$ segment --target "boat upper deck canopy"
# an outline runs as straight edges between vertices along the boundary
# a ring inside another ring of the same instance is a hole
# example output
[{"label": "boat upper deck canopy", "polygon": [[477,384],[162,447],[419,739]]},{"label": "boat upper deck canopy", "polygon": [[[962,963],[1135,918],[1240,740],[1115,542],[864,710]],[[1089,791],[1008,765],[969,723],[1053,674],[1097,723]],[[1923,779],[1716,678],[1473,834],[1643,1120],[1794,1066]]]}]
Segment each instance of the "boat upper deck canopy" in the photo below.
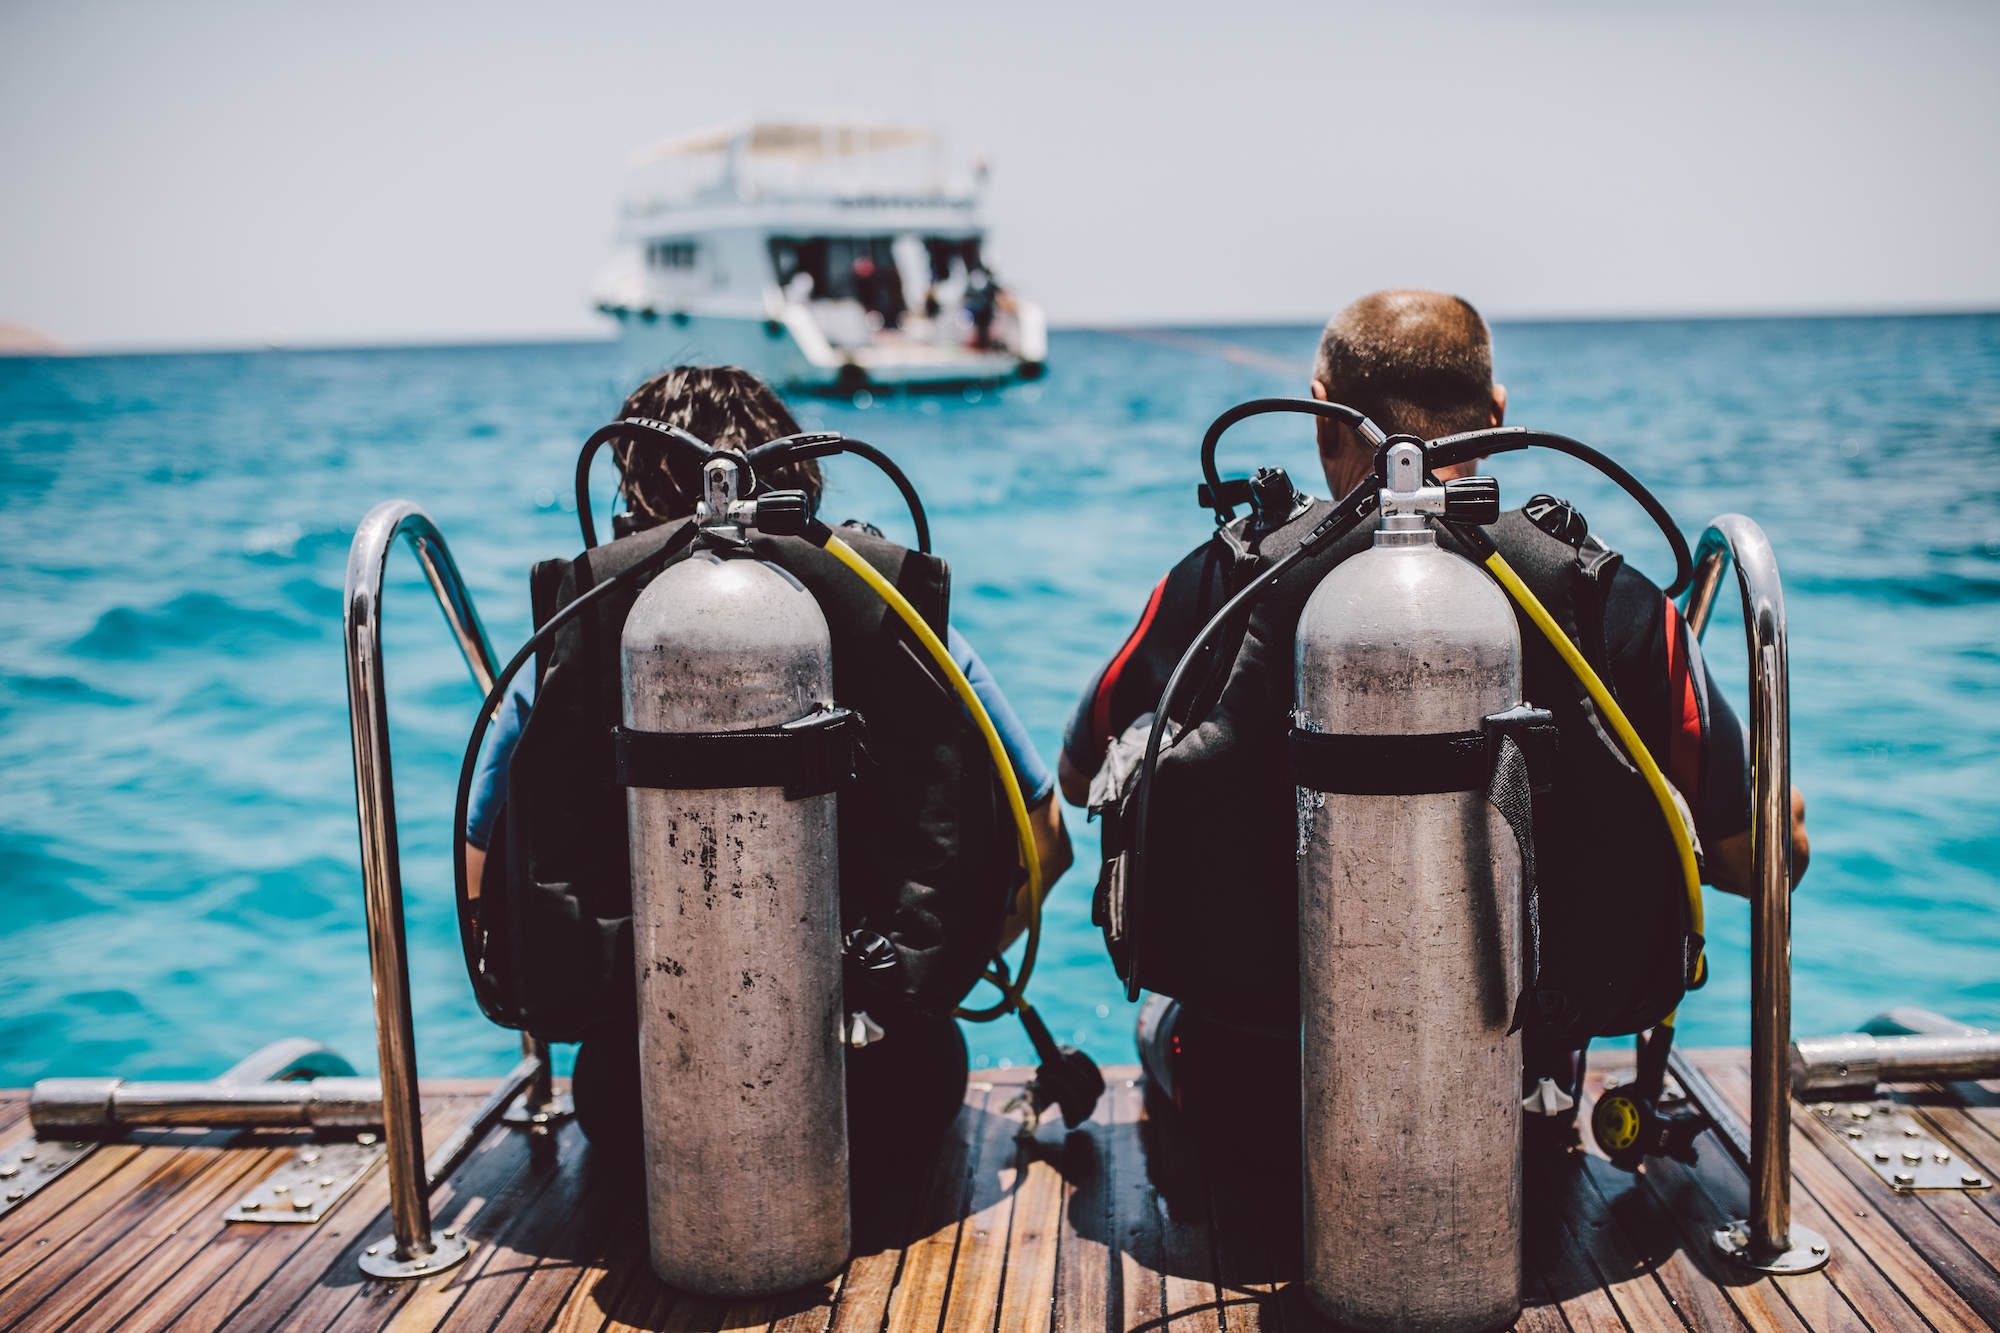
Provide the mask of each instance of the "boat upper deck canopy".
[{"label": "boat upper deck canopy", "polygon": [[767,120],[746,118],[665,139],[633,154],[634,166],[670,159],[733,152],[756,158],[773,158],[801,164],[844,158],[937,142],[937,135],[928,128],[866,118],[831,116]]}]

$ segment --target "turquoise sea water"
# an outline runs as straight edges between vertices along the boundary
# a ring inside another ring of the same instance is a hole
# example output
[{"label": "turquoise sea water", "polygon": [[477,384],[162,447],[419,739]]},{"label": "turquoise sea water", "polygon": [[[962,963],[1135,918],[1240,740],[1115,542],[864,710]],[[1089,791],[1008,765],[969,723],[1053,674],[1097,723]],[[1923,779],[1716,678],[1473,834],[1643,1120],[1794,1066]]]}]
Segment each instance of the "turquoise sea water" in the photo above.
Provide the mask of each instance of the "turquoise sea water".
[{"label": "turquoise sea water", "polygon": [[[0,1087],[50,1075],[207,1076],[278,1035],[316,1035],[370,1067],[374,1056],[341,659],[339,587],[355,520],[382,498],[413,498],[440,522],[503,657],[528,631],[527,564],[578,545],[565,493],[579,441],[612,413],[629,382],[615,346],[572,345],[0,361]],[[1496,330],[1498,370],[1512,392],[1511,421],[1570,433],[1613,453],[1654,487],[1693,537],[1711,515],[1737,509],[1765,524],[1782,560],[1792,630],[1795,778],[1811,800],[1812,868],[1797,898],[1795,1031],[1843,1031],[1889,1004],[1916,1003],[1984,1024],[2000,1022],[2000,316],[1895,319],[1519,325]],[[899,459],[928,500],[937,548],[955,563],[954,619],[983,652],[1051,761],[1075,694],[1126,633],[1163,568],[1202,539],[1209,521],[1193,502],[1198,437],[1210,417],[1239,399],[1299,389],[1283,372],[1111,334],[1057,333],[1047,380],[981,396],[801,405],[801,414],[876,443]],[[513,1039],[478,1016],[462,974],[448,889],[451,786],[477,697],[406,550],[397,553],[387,615],[388,671],[421,1064],[427,1074],[496,1074],[513,1060]],[[1072,816],[1079,865],[1055,888],[1035,991],[1053,1027],[1105,1060],[1129,1060],[1131,1016],[1088,919],[1096,830]],[[1512,504],[1544,489],[1575,499],[1597,530],[1663,582],[1671,561],[1644,516],[1577,463],[1513,454],[1494,467]],[[1743,903],[1710,893],[1713,983],[1683,1008],[1683,1040],[1702,1045],[1746,1041],[1748,916]],[[1225,471],[1276,461],[1321,491],[1306,423],[1280,418],[1243,425],[1224,442]],[[866,516],[908,540],[901,502],[863,464],[833,467],[828,516]],[[1313,328],[1204,330],[1276,362],[1309,362]],[[1741,707],[1746,664],[1732,596],[1706,640],[1715,671]],[[1012,1021],[970,1032],[976,1058],[1029,1060],[1027,1040]]]}]

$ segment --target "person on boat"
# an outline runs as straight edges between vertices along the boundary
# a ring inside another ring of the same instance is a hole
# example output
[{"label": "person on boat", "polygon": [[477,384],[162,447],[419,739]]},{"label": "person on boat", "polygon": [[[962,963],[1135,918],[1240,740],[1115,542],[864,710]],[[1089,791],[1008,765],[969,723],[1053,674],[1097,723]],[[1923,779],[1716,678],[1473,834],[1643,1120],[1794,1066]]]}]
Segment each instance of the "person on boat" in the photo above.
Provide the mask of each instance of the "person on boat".
[{"label": "person on boat", "polygon": [[[947,1127],[962,1101],[967,1062],[964,1038],[949,1013],[995,948],[989,925],[1008,943],[1027,926],[1025,901],[991,916],[938,900],[954,882],[962,889],[980,877],[949,865],[980,847],[1012,864],[1012,828],[1002,802],[980,828],[939,826],[959,809],[962,821],[977,818],[947,781],[923,785],[928,754],[907,755],[911,741],[982,786],[991,783],[984,751],[897,729],[896,719],[865,713],[876,768],[903,758],[921,771],[883,776],[892,792],[843,796],[842,821],[874,821],[856,835],[886,846],[870,865],[873,879],[905,877],[881,904],[882,884],[853,884],[843,837],[843,930],[858,917],[881,930],[902,957],[903,994],[876,996],[866,1007],[887,1035],[848,1054],[849,1119],[856,1172],[872,1169],[886,1155]],[[523,672],[515,681],[483,746],[465,826],[468,894],[490,900],[507,894],[509,869],[543,896],[586,871],[532,864],[553,859],[535,838],[571,838],[593,818],[623,821],[624,791],[594,783],[579,806],[574,777],[561,772],[583,742],[557,728],[561,716],[536,729],[536,672]],[[619,416],[651,418],[678,426],[714,446],[741,452],[801,430],[776,393],[750,372],[734,367],[678,367],[646,381],[625,401]],[[594,1143],[635,1149],[640,1133],[636,1028],[629,1005],[630,945],[597,971],[624,971],[605,980],[612,1012],[548,1018],[541,1027],[581,1040],[573,1091],[580,1122]],[[698,469],[660,445],[627,437],[612,444],[627,510],[613,523],[621,538],[579,559],[536,567],[538,621],[552,611],[541,585],[561,566],[581,592],[576,570],[589,559],[596,579],[610,577],[621,545],[693,516],[701,487]],[[964,636],[947,624],[947,645],[995,723],[1029,807],[1045,886],[1054,883],[1073,859],[1052,776],[994,677]],[[816,460],[786,463],[761,478],[774,489],[801,489],[818,501],[824,482]],[[874,528],[851,521],[841,531],[851,545],[891,548]],[[619,689],[616,653],[611,653],[603,688]],[[870,888],[878,893],[872,916],[857,903]],[[523,786],[523,754],[538,760]],[[622,849],[618,865],[599,872],[623,880]],[[827,609],[841,643],[840,611]],[[932,955],[952,955],[952,966],[939,966]],[[624,844],[599,830],[598,842]],[[561,672],[544,666],[544,681]]]},{"label": "person on boat", "polygon": [[[1156,798],[1175,764],[1177,796],[1155,808],[1151,824],[1169,831],[1149,849],[1145,887],[1149,965],[1139,982],[1155,993],[1140,1014],[1140,1044],[1152,1087],[1199,1123],[1240,1127],[1243,1114],[1298,1117],[1297,911],[1293,843],[1294,795],[1281,763],[1246,768],[1250,735],[1282,735],[1292,693],[1289,627],[1259,664],[1239,657],[1210,716],[1175,746],[1156,777]],[[1641,1030],[1667,1018],[1685,985],[1678,936],[1634,940],[1598,912],[1608,876],[1633,900],[1652,894],[1661,922],[1678,920],[1686,889],[1655,803],[1617,775],[1630,766],[1610,752],[1576,699],[1578,687],[1532,629],[1523,630],[1524,696],[1557,712],[1562,754],[1599,765],[1594,785],[1574,778],[1534,804],[1543,957],[1598,954],[1594,985],[1525,1032],[1525,1094],[1545,1075],[1576,1096],[1587,1039]],[[1706,672],[1698,643],[1661,590],[1584,532],[1580,516],[1544,496],[1487,530],[1545,604],[1568,615],[1662,770],[1691,806],[1710,884],[1746,896],[1753,883],[1748,759],[1743,726]],[[1330,320],[1319,347],[1311,395],[1360,409],[1386,431],[1431,438],[1503,424],[1506,388],[1493,382],[1489,329],[1467,301],[1430,291],[1391,290],[1362,297]],[[1248,576],[1236,573],[1259,539],[1242,519],[1182,559],[1156,586],[1134,630],[1085,690],[1068,727],[1057,767],[1066,800],[1092,805],[1092,779],[1117,745],[1124,774],[1176,663],[1203,625]],[[1333,497],[1344,496],[1371,472],[1374,452],[1350,426],[1317,417],[1318,454]],[[1107,872],[1094,916],[1120,958],[1107,896],[1123,829],[1115,800],[1105,804]],[[1558,1117],[1530,1116],[1530,1134],[1566,1145],[1575,1139],[1573,1109]],[[1794,786],[1793,882],[1808,861],[1803,795]],[[1279,1127],[1256,1141],[1295,1154],[1298,1136]],[[1439,470],[1444,479],[1476,473],[1476,462]]]}]

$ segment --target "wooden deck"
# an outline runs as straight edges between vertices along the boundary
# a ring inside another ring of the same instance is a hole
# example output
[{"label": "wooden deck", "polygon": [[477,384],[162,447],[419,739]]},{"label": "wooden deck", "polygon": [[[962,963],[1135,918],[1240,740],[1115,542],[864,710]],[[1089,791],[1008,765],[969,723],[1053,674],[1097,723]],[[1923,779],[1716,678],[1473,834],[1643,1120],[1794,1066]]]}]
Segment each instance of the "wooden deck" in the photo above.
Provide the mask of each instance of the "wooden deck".
[{"label": "wooden deck", "polygon": [[[282,1136],[150,1134],[98,1150],[0,1222],[0,1330],[298,1330],[562,1330],[567,1333],[725,1329],[799,1333],[1085,1330],[1096,1333],[1313,1328],[1288,1288],[1297,1261],[1286,1257],[1285,1219],[1260,1215],[1253,1199],[1203,1181],[1200,1164],[1163,1145],[1164,1117],[1149,1122],[1135,1068],[1114,1066],[1096,1119],[1067,1137],[1057,1122],[1023,1143],[1003,1109],[1023,1074],[979,1074],[953,1137],[936,1160],[887,1191],[858,1222],[856,1256],[838,1281],[782,1300],[734,1305],[673,1294],[650,1274],[636,1174],[590,1153],[574,1125],[537,1145],[515,1130],[498,1130],[436,1198],[439,1225],[461,1227],[477,1246],[466,1264],[424,1282],[388,1284],[364,1278],[356,1256],[387,1233],[387,1185],[379,1165],[317,1226],[224,1223],[222,1208],[291,1154]],[[1526,1330],[1937,1330],[2000,1329],[2000,1203],[1991,1192],[1896,1195],[1803,1108],[1794,1108],[1794,1217],[1833,1241],[1832,1263],[1811,1276],[1754,1280],[1711,1259],[1707,1233],[1747,1209],[1746,1179],[1708,1135],[1695,1168],[1663,1161],[1635,1178],[1585,1154],[1530,1176]],[[1904,1090],[1938,1134],[1991,1180],[2000,1168],[2000,1084]],[[434,1142],[472,1109],[487,1083],[426,1083],[427,1134]],[[1747,1120],[1748,1082],[1741,1052],[1698,1052],[1700,1064]],[[23,1094],[0,1094],[0,1146],[26,1135]]]}]

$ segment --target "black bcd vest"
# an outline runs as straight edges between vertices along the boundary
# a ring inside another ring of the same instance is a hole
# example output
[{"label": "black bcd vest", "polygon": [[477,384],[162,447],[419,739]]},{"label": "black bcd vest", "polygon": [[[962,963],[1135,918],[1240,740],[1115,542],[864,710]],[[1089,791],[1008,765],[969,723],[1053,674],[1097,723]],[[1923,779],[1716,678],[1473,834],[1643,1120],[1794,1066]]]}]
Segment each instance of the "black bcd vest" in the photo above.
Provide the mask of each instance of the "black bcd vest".
[{"label": "black bcd vest", "polygon": [[[1223,644],[1175,720],[1201,719],[1161,755],[1152,790],[1151,843],[1136,930],[1143,932],[1139,985],[1203,1007],[1219,1018],[1258,1025],[1291,1026],[1298,1021],[1297,794],[1288,774],[1286,741],[1294,699],[1294,633],[1306,601],[1333,566],[1369,545],[1379,522],[1371,519],[1330,549],[1298,563],[1263,594],[1237,640]],[[1680,865],[1669,830],[1643,776],[1625,759],[1584,688],[1518,605],[1525,700],[1551,711],[1560,733],[1552,788],[1533,800],[1540,929],[1539,1023],[1558,1039],[1620,1035],[1653,1026],[1678,1005],[1699,938],[1693,935]],[[1604,609],[1622,557],[1589,539],[1580,550],[1543,532],[1517,510],[1484,531],[1616,694],[1605,643]],[[1330,508],[1320,500],[1295,520],[1259,539],[1242,522],[1219,530],[1206,556],[1224,562],[1224,597],[1297,546]],[[1116,928],[1128,915],[1105,900],[1121,886],[1113,868],[1131,833],[1130,793],[1115,814],[1106,815],[1105,866],[1096,915],[1121,976],[1129,977],[1131,950]],[[1440,545],[1467,555],[1440,529]]]},{"label": "black bcd vest", "polygon": [[[850,1007],[911,1005],[933,1014],[949,1013],[991,958],[1019,871],[1011,816],[982,738],[933,662],[880,597],[832,555],[797,538],[757,536],[748,543],[758,556],[783,568],[814,594],[827,620],[832,641],[835,701],[864,719],[866,760],[838,798],[842,930],[873,929],[895,946],[899,963],[865,978],[879,993],[849,996]],[[537,661],[537,697],[510,764],[505,801],[484,872],[473,967],[474,990],[489,1019],[549,1040],[577,1040],[607,1021],[629,1021],[634,1007],[626,790],[614,782],[612,728],[623,720],[619,636],[641,589],[636,585],[592,606],[559,632]],[[574,598],[660,548],[678,525],[666,524],[532,569],[531,602],[537,626]],[[950,574],[946,563],[847,525],[839,535],[899,589],[941,638],[946,632]]]}]

